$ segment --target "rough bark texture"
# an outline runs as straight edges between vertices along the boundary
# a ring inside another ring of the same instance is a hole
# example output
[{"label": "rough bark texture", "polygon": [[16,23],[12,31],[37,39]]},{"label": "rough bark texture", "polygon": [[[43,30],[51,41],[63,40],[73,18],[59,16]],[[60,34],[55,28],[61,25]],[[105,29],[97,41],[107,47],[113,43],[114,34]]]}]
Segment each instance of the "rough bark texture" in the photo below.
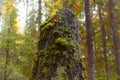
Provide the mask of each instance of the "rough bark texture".
[{"label": "rough bark texture", "polygon": [[90,1],[88,0],[84,0],[85,2],[85,10],[86,24],[86,30],[87,36],[86,34],[87,42],[87,48],[88,56],[87,54],[88,64],[88,80],[95,80],[94,67],[94,55],[93,50],[92,37],[92,30],[91,26],[92,28],[91,23],[90,9]]},{"label": "rough bark texture", "polygon": [[115,14],[115,10],[114,6],[115,8],[114,1],[115,0],[109,0],[110,12],[110,20],[112,21],[110,21],[113,32],[113,39],[114,47],[115,57],[117,69],[117,73],[119,78],[117,79],[120,80],[120,44],[119,39],[120,41],[118,33],[118,26]]},{"label": "rough bark texture", "polygon": [[40,35],[38,43],[38,47],[39,51],[37,57],[37,59],[34,66],[31,80],[83,80],[82,73],[82,65],[80,62],[80,49],[79,42],[80,44],[79,28],[77,24],[77,22],[72,12],[68,9],[65,9],[60,12],[59,12],[40,26]]}]

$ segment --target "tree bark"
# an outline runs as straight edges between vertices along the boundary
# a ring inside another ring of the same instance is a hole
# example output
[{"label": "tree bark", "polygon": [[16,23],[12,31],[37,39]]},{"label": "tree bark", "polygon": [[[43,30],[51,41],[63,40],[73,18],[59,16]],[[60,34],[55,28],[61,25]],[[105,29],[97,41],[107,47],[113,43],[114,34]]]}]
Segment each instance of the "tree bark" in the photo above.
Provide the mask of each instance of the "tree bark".
[{"label": "tree bark", "polygon": [[85,12],[86,22],[85,20],[86,24],[86,30],[87,36],[86,34],[87,42],[87,48],[88,56],[87,54],[88,64],[88,80],[95,80],[94,67],[94,55],[93,50],[92,37],[92,31],[91,26],[92,28],[91,24],[91,20],[90,11],[90,1],[88,0],[84,0],[85,2],[84,1],[85,5]]},{"label": "tree bark", "polygon": [[31,80],[83,80],[82,73],[82,65],[80,61],[80,47],[79,42],[80,44],[79,28],[77,24],[77,22],[72,12],[68,9],[65,9],[59,12],[51,18],[46,21],[45,23],[41,24],[40,29],[40,35],[38,43],[38,50],[39,48],[37,55],[37,59],[35,62],[32,74],[32,76]]},{"label": "tree bark", "polygon": [[120,77],[120,44],[119,39],[120,41],[118,33],[118,27],[117,20],[115,14],[115,10],[114,6],[115,8],[114,1],[115,0],[109,0],[110,14],[110,21],[113,33],[113,42],[114,46],[115,58],[117,68],[117,72],[119,79],[118,77],[118,80],[120,80],[120,79],[119,75]]}]

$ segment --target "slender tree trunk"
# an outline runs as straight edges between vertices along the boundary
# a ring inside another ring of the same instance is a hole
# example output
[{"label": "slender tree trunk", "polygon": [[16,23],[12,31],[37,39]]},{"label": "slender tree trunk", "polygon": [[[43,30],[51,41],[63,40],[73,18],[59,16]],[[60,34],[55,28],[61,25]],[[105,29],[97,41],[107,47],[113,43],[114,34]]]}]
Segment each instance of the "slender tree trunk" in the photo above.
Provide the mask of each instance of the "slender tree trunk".
[{"label": "slender tree trunk", "polygon": [[103,17],[102,8],[102,3],[100,3],[98,8],[100,21],[101,27],[102,37],[102,41],[103,51],[104,57],[105,67],[106,75],[106,79],[104,80],[109,80],[109,73],[108,60],[107,53],[106,44],[107,44],[106,40],[106,36],[105,25],[103,19],[104,21]]},{"label": "slender tree trunk", "polygon": [[2,14],[2,2],[4,1],[0,0],[0,17]]},{"label": "slender tree trunk", "polygon": [[115,14],[115,10],[114,6],[115,8],[114,0],[109,0],[110,14],[110,21],[113,33],[113,42],[114,46],[115,58],[117,69],[117,73],[119,77],[118,80],[120,80],[120,44],[119,39],[120,41],[118,33],[118,27],[117,20]]},{"label": "slender tree trunk", "polygon": [[39,27],[41,23],[41,17],[42,19],[41,15],[42,17],[41,9],[42,11],[41,0],[39,0],[38,3],[38,16],[37,20],[38,24],[37,22],[38,26]]},{"label": "slender tree trunk", "polygon": [[92,37],[92,31],[91,26],[92,28],[91,24],[91,20],[90,11],[90,1],[88,0],[84,0],[85,2],[85,10],[86,24],[86,29],[87,37],[86,35],[87,41],[87,46],[88,56],[87,54],[88,62],[88,80],[95,80],[95,77],[94,70],[95,72],[94,67],[94,55],[93,50]]},{"label": "slender tree trunk", "polygon": [[25,24],[27,27],[28,23],[28,12],[29,4],[29,0],[26,0],[25,4],[26,2],[26,20]]},{"label": "slender tree trunk", "polygon": [[63,0],[63,7],[66,8],[68,7],[69,0]]}]

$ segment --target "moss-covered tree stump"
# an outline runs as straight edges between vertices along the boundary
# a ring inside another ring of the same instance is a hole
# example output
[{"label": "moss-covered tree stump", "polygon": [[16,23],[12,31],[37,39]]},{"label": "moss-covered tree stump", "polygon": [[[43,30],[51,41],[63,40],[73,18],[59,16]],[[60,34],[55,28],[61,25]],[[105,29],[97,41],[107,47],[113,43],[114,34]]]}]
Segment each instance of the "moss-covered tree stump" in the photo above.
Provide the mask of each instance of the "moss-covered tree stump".
[{"label": "moss-covered tree stump", "polygon": [[80,50],[79,41],[80,43],[79,28],[77,22],[72,12],[68,9],[65,9],[60,12],[56,13],[53,17],[47,20],[42,24],[41,23],[40,30],[40,35],[38,43],[38,52],[37,56],[38,58],[35,63],[34,66],[32,76],[32,80],[83,80],[82,75],[82,66],[80,62]]}]

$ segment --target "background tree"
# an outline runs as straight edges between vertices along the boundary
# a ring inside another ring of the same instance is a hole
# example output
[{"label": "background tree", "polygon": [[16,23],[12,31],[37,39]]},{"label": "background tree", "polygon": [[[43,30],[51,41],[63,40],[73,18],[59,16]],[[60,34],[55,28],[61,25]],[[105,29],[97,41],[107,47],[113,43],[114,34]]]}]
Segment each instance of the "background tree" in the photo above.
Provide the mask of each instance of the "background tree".
[{"label": "background tree", "polygon": [[94,55],[93,50],[92,37],[92,30],[91,26],[92,28],[91,23],[91,18],[90,13],[91,15],[90,10],[90,1],[89,0],[85,0],[84,4],[85,2],[85,10],[86,24],[86,32],[87,46],[87,50],[88,54],[87,57],[88,61],[87,59],[88,63],[88,68],[87,66],[88,70],[88,80],[95,80],[95,75],[94,70],[95,72],[94,65]]},{"label": "background tree", "polygon": [[[114,6],[115,8],[114,4],[114,0],[109,0],[110,12],[110,19],[111,25],[113,32],[113,40],[114,46],[115,58],[116,62],[117,72],[118,76],[120,76],[120,45],[118,31],[118,27],[117,20],[115,14],[115,10]],[[119,77],[118,80],[120,79]]]},{"label": "background tree", "polygon": [[100,3],[97,5],[99,6],[98,9],[99,13],[98,11],[99,15],[99,18],[101,27],[102,39],[103,52],[104,56],[105,70],[106,74],[106,78],[104,79],[109,80],[109,73],[108,60],[107,52],[106,45],[107,47],[106,36],[106,31],[104,22],[104,18],[103,14],[104,12],[102,11],[105,11],[101,9],[103,9],[102,5],[103,7],[103,2],[101,0]]}]

